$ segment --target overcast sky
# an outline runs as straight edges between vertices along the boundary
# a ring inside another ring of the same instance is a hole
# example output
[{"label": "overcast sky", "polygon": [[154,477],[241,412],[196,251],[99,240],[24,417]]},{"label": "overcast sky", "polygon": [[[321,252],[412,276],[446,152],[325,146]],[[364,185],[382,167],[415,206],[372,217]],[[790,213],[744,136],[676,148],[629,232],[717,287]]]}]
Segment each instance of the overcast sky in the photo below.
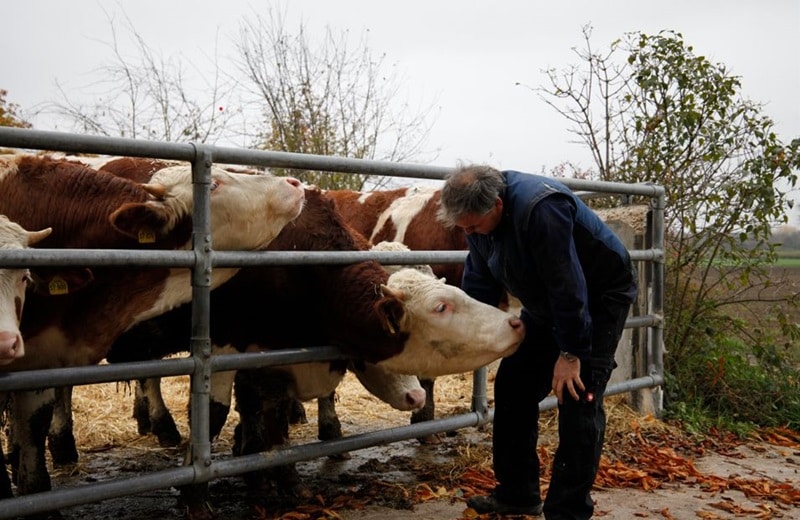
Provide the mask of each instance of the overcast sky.
[{"label": "overcast sky", "polygon": [[[697,54],[726,65],[733,74],[741,77],[743,96],[765,105],[764,112],[775,121],[778,134],[785,143],[800,135],[800,0],[672,0],[667,2],[639,0],[572,0],[565,2],[522,0],[405,0],[401,3],[375,0],[294,0],[280,3],[254,0],[142,0],[114,2],[94,0],[16,0],[4,3],[4,22],[0,37],[4,65],[0,74],[0,88],[8,90],[8,100],[26,108],[56,98],[56,80],[71,92],[91,81],[91,74],[100,64],[109,62],[106,45],[111,39],[107,16],[126,15],[151,48],[167,56],[178,54],[192,60],[213,54],[217,43],[222,57],[233,49],[231,43],[243,18],[270,5],[285,6],[292,31],[301,18],[312,38],[327,26],[336,31],[348,29],[357,35],[368,29],[368,45],[375,54],[386,53],[385,63],[396,66],[408,99],[426,105],[435,101],[435,122],[427,147],[439,151],[432,164],[452,167],[457,161],[487,162],[496,166],[539,173],[567,160],[584,167],[592,166],[584,146],[572,144],[567,122],[528,88],[545,85],[544,69],[579,63],[571,48],[583,46],[581,27],[593,25],[592,45],[603,49],[626,32],[639,31],[652,34],[667,28],[681,33]],[[46,129],[47,122],[33,119],[35,127]]]}]

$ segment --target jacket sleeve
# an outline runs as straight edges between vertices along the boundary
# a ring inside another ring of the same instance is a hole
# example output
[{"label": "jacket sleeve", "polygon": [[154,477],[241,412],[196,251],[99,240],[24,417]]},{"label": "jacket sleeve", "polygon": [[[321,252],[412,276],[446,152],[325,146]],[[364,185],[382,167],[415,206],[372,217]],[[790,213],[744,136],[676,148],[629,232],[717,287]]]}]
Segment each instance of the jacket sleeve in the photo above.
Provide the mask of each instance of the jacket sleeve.
[{"label": "jacket sleeve", "polygon": [[469,252],[465,261],[461,287],[468,295],[484,303],[494,306],[498,306],[500,302],[503,288],[493,277],[486,261],[474,245],[471,239],[468,239]]},{"label": "jacket sleeve", "polygon": [[544,284],[549,306],[554,322],[554,334],[560,349],[585,359],[591,352],[591,318],[589,313],[587,285],[577,253],[573,234],[574,220],[576,209],[568,198],[557,195],[551,195],[541,200],[532,208],[527,224],[523,230],[523,237],[527,237],[528,247],[539,276]]}]

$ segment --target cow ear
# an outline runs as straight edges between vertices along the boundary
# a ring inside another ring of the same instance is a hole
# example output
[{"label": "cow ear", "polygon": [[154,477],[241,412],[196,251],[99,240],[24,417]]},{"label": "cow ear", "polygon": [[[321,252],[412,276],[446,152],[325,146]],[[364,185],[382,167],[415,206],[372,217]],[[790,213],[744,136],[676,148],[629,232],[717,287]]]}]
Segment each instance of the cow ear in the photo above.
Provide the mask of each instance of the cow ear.
[{"label": "cow ear", "polygon": [[376,304],[376,306],[383,328],[393,336],[399,334],[403,329],[403,324],[406,313],[405,308],[401,300],[395,297],[386,297],[380,299]]},{"label": "cow ear", "polygon": [[41,295],[58,296],[66,295],[81,291],[91,284],[94,279],[92,270],[88,268],[74,267],[76,268],[41,268],[31,269],[31,274],[33,281],[31,288],[34,292]]},{"label": "cow ear", "polygon": [[157,204],[139,203],[126,203],[112,213],[109,218],[111,225],[124,234],[136,239],[140,243],[154,243],[158,237],[169,224],[169,219],[167,213],[163,207]]}]

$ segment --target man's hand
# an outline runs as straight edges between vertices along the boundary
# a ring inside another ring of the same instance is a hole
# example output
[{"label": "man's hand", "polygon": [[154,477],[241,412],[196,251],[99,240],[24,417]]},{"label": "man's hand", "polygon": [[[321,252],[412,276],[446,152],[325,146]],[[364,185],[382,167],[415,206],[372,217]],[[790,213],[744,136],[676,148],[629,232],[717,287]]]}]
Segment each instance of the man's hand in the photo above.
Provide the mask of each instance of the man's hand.
[{"label": "man's hand", "polygon": [[552,388],[556,395],[559,404],[563,404],[563,399],[565,388],[576,401],[580,398],[578,391],[584,391],[585,387],[580,377],[581,360],[574,356],[569,360],[560,355],[557,359],[554,369],[552,384]]}]

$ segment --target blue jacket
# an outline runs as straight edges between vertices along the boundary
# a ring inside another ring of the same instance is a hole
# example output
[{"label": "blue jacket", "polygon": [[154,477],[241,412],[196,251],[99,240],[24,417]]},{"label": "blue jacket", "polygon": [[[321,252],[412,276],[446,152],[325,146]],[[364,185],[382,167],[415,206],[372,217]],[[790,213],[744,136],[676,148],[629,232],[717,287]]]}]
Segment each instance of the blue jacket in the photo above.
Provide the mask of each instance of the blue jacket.
[{"label": "blue jacket", "polygon": [[485,303],[497,305],[504,289],[520,300],[526,313],[537,323],[553,328],[559,348],[585,359],[591,352],[591,309],[607,297],[616,302],[633,303],[637,293],[635,272],[625,246],[605,223],[563,184],[551,178],[513,171],[504,171],[507,188],[502,196],[504,206],[503,215],[497,227],[488,235],[472,234],[467,236],[469,249],[461,286],[468,294]]}]

